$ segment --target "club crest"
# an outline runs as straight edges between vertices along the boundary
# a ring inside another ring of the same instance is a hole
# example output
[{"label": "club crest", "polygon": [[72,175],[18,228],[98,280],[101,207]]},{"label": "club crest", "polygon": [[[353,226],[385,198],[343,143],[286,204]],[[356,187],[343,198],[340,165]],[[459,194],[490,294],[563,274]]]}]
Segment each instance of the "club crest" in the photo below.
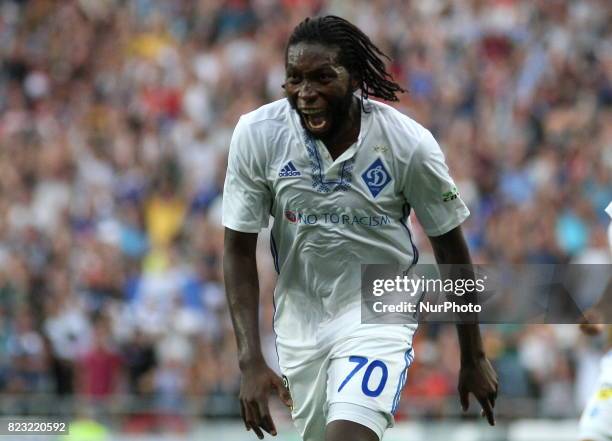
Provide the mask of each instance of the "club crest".
[{"label": "club crest", "polygon": [[375,199],[378,195],[392,180],[389,173],[384,166],[380,158],[378,158],[360,175]]}]

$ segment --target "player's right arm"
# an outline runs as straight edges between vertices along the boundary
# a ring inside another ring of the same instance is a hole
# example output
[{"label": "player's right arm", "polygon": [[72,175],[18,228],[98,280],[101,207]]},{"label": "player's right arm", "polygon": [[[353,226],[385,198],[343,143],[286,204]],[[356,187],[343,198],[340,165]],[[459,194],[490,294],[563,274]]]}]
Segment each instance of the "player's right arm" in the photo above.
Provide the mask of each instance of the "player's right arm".
[{"label": "player's right arm", "polygon": [[231,142],[223,196],[223,223],[225,227],[224,256],[224,274],[226,294],[238,348],[238,360],[241,372],[240,403],[242,416],[247,430],[253,430],[259,438],[263,438],[262,430],[276,436],[276,430],[268,409],[268,398],[271,392],[276,392],[286,404],[290,405],[289,395],[280,378],[267,366],[262,355],[259,331],[259,286],[256,262],[256,244],[259,231],[268,224],[272,198],[266,177],[266,162],[265,153],[261,147],[266,144],[260,138],[263,132],[254,130],[241,118],[234,131]]},{"label": "player's right arm", "polygon": [[285,403],[290,406],[290,397],[281,380],[265,363],[261,349],[258,318],[259,308],[259,288],[256,261],[256,253],[257,233],[244,233],[225,228],[224,271],[226,295],[238,346],[238,362],[242,374],[240,392],[241,414],[247,430],[253,429],[259,438],[263,438],[262,429],[273,435],[277,434],[268,406],[268,398],[271,392],[276,391]]},{"label": "player's right arm", "polygon": [[255,255],[258,233],[245,233],[226,228],[224,242],[224,258],[223,263],[226,295],[238,346],[238,359],[241,370],[250,366],[263,363],[263,356],[261,350],[258,321],[259,303],[259,286]]}]

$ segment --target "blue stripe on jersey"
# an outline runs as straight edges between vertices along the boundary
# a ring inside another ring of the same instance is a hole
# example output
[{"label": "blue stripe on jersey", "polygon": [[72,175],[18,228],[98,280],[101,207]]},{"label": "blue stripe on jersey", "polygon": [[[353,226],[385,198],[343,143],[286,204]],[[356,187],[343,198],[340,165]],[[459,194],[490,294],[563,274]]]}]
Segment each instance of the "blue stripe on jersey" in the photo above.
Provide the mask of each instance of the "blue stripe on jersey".
[{"label": "blue stripe on jersey", "polygon": [[405,229],[407,230],[412,248],[413,252],[413,260],[411,266],[417,264],[419,258],[419,254],[418,249],[414,243],[410,230],[406,222],[407,221],[411,211],[411,208],[409,204],[405,204],[402,209],[402,217],[400,220],[400,222]]},{"label": "blue stripe on jersey", "polygon": [[272,256],[273,257],[274,267],[278,275],[279,274],[280,274],[278,257],[278,253],[275,241],[272,232],[270,232],[270,244]]},{"label": "blue stripe on jersey", "polygon": [[412,348],[409,348],[405,353],[404,357],[405,361],[405,366],[400,377],[395,395],[392,404],[391,414],[395,414],[399,405],[400,398],[401,392],[406,383],[407,377],[407,369],[411,364],[413,360],[413,356],[411,356],[412,352]]},{"label": "blue stripe on jersey", "polygon": [[330,179],[327,180],[323,178],[321,162],[319,154],[318,149],[314,140],[308,135],[306,139],[307,146],[307,150],[312,159],[312,155],[316,161],[316,166],[317,176],[321,183],[326,184],[342,184],[342,170],[338,180]]},{"label": "blue stripe on jersey", "polygon": [[[276,302],[275,292],[272,293],[273,309],[272,326],[274,334],[274,341],[275,351],[277,356],[277,360],[279,368],[280,370],[280,358],[278,352],[278,334],[275,327],[276,321],[276,315],[277,311]],[[271,233],[271,248],[272,250],[273,239]],[[275,270],[276,268],[277,264],[275,258]],[[276,248],[275,245],[274,243],[274,248]],[[274,251],[273,254],[274,256]]]}]

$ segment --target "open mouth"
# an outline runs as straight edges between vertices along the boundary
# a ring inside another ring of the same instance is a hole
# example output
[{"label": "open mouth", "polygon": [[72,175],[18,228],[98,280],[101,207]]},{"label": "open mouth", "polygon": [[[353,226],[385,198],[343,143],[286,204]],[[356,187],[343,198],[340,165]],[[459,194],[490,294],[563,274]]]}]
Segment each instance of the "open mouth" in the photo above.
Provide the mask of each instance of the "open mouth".
[{"label": "open mouth", "polygon": [[319,110],[315,110],[306,109],[299,111],[302,115],[303,120],[308,129],[312,131],[321,131],[325,129],[328,124],[328,118],[326,112]]}]

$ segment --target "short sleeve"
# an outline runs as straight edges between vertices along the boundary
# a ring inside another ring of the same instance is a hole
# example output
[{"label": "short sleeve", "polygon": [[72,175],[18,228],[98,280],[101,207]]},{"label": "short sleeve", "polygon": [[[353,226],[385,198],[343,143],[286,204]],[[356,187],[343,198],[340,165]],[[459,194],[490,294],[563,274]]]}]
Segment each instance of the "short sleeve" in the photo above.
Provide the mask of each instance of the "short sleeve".
[{"label": "short sleeve", "polygon": [[255,134],[241,117],[236,127],[231,139],[226,177],[224,186],[223,197],[222,224],[226,227],[233,230],[249,233],[256,233],[268,225],[271,205],[271,194],[266,179],[264,146],[256,141]]},{"label": "short sleeve", "polygon": [[403,190],[406,198],[416,215],[426,234],[431,237],[439,236],[448,232],[461,224],[470,214],[467,207],[461,198],[458,190],[449,173],[444,156],[438,144],[430,132],[426,131],[422,137],[413,155],[407,168],[407,173]]},{"label": "short sleeve", "polygon": [[[608,227],[608,238],[610,249],[611,254],[612,252],[612,221]],[[608,215],[612,218],[612,202],[610,202],[605,211],[606,211]]]}]

